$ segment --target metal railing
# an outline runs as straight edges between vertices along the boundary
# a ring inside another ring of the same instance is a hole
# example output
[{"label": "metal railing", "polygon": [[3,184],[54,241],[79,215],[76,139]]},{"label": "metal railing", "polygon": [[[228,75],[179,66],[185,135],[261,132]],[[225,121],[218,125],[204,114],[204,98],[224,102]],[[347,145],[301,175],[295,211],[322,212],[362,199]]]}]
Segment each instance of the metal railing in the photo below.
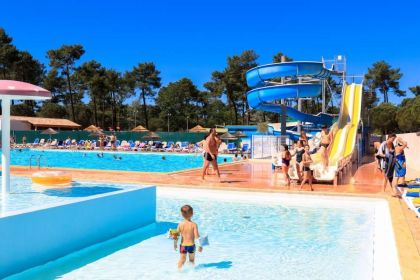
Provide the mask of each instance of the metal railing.
[{"label": "metal railing", "polygon": [[[43,155],[38,155],[38,158],[37,155],[31,155],[29,159],[29,169],[32,169],[32,159],[36,157],[37,157],[36,160],[36,164],[39,170],[41,167],[41,157],[42,159]],[[44,158],[46,162],[45,166],[48,167],[48,160],[45,156]]]}]

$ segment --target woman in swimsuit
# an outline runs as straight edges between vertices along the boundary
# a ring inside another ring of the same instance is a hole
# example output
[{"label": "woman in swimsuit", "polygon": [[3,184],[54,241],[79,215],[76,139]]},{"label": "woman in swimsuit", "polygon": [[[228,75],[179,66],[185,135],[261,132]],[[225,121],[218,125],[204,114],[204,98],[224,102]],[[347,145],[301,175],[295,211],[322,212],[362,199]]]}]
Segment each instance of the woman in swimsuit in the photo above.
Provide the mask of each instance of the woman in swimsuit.
[{"label": "woman in swimsuit", "polygon": [[295,148],[293,152],[294,155],[296,160],[295,166],[297,175],[298,175],[299,181],[302,181],[302,171],[301,173],[302,168],[301,167],[302,157],[305,151],[303,145],[303,143],[300,139],[297,143]]},{"label": "woman in swimsuit", "polygon": [[406,185],[405,181],[406,169],[406,156],[405,158],[404,150],[407,146],[407,142],[402,139],[402,138],[398,137],[397,140],[397,145],[395,148],[395,177],[397,178],[396,182],[397,186],[401,187],[405,187]]},{"label": "woman in swimsuit", "polygon": [[305,145],[305,153],[303,154],[302,161],[304,178],[303,178],[300,189],[302,189],[305,183],[308,182],[312,191],[313,191],[312,182],[312,172],[310,168],[310,164],[313,162],[309,151],[309,145]]},{"label": "woman in swimsuit", "polygon": [[299,140],[303,142],[304,145],[308,144],[308,140],[307,137],[306,132],[302,129],[300,133],[300,135]]},{"label": "woman in swimsuit", "polygon": [[324,170],[324,172],[327,168],[329,163],[328,162],[329,147],[332,140],[332,135],[328,130],[326,125],[322,126],[321,137],[320,145],[322,150],[321,153]]},{"label": "woman in swimsuit", "polygon": [[284,150],[282,154],[282,170],[287,182],[287,186],[290,187],[290,178],[289,174],[288,174],[291,157],[291,155],[290,153],[287,145],[284,145]]}]

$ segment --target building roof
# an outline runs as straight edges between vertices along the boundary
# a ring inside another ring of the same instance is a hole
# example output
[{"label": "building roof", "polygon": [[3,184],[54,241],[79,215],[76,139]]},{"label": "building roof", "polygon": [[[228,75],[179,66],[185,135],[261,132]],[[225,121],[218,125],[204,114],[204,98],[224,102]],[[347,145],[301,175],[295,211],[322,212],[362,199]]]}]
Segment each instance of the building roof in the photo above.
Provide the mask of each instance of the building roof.
[{"label": "building roof", "polygon": [[36,127],[41,127],[62,128],[67,128],[76,129],[81,127],[81,125],[66,119],[46,118],[35,117],[17,116],[11,116],[11,120],[14,121],[22,121],[27,122]]}]

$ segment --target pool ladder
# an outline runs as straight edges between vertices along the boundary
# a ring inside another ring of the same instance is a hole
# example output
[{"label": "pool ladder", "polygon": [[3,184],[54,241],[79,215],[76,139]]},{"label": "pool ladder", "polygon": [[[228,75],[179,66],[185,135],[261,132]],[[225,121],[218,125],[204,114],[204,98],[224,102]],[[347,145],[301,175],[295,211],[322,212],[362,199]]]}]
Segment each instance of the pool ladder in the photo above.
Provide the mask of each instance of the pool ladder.
[{"label": "pool ladder", "polygon": [[[41,159],[43,156],[44,155],[40,155],[39,154],[37,159],[36,160],[36,162],[39,170],[41,167]],[[36,157],[37,157],[37,156],[37,155],[31,155],[29,161],[29,169],[32,169],[32,159]],[[48,167],[48,161],[46,157],[44,157],[46,161],[46,167]]]}]

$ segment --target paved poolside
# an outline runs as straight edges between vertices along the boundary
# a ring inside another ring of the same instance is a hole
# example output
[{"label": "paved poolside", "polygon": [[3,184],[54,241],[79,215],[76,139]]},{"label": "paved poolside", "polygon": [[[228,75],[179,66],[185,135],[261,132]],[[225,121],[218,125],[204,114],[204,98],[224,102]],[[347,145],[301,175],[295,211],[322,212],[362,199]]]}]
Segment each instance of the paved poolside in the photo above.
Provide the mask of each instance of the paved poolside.
[{"label": "paved poolside", "polygon": [[[73,175],[73,180],[80,180],[150,184],[162,186],[175,186],[189,188],[203,188],[237,190],[279,192],[300,192],[330,195],[346,195],[376,197],[387,199],[389,203],[400,260],[400,264],[404,279],[420,279],[420,222],[412,212],[408,210],[403,201],[392,197],[387,193],[383,193],[382,189],[383,177],[373,162],[366,158],[364,164],[358,168],[354,166],[343,178],[342,183],[337,186],[330,184],[314,184],[314,192],[308,191],[309,187],[305,187],[303,191],[299,191],[299,185],[294,184],[288,189],[284,184],[281,172],[273,172],[269,162],[257,161],[247,161],[230,164],[221,165],[222,183],[213,175],[208,176],[204,182],[200,176],[201,171],[196,169],[182,172],[168,173],[152,173],[117,171],[86,170],[68,169]],[[12,175],[30,176],[35,170],[30,170],[26,167],[12,167]],[[48,169],[52,170],[67,170],[65,169]]]}]

